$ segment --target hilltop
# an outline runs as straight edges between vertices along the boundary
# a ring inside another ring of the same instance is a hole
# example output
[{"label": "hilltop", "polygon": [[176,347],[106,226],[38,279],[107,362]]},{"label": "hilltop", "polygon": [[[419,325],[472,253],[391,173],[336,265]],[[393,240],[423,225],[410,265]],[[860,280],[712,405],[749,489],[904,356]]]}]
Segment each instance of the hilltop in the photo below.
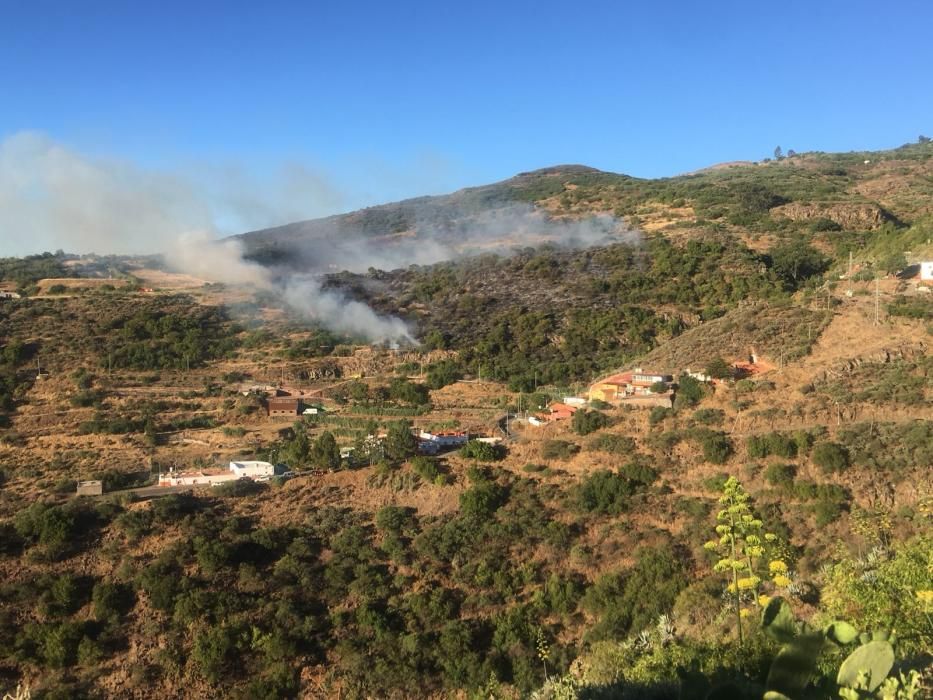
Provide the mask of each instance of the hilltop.
[{"label": "hilltop", "polygon": [[490,212],[528,203],[555,218],[577,218],[597,214],[611,214],[640,229],[680,238],[722,230],[755,245],[796,233],[818,234],[873,231],[888,223],[907,224],[933,212],[933,144],[925,142],[884,151],[839,153],[803,153],[777,160],[731,163],[668,178],[643,179],[577,165],[561,165],[523,173],[498,183],[461,190],[447,195],[423,197],[367,208],[355,212],[245,233],[240,236],[251,256],[266,262],[283,262],[312,244],[349,237],[355,239],[380,238],[387,242],[400,235],[455,242],[458,231],[481,224]]}]

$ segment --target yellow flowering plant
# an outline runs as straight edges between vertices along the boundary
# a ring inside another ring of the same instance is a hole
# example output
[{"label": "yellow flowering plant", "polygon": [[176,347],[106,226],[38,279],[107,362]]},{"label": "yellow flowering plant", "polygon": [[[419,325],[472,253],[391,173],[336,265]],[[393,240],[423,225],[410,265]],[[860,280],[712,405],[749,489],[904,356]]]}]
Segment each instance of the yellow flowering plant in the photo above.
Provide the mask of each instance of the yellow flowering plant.
[{"label": "yellow flowering plant", "polygon": [[[742,608],[743,597],[762,605],[758,592],[762,580],[757,574],[759,563],[766,555],[766,548],[771,550],[778,539],[774,534],[763,532],[763,522],[754,515],[749,502],[750,497],[735,477],[729,477],[725,484],[719,502],[722,508],[717,513],[716,533],[719,537],[704,544],[706,550],[717,553],[720,557],[713,567],[714,571],[725,574],[729,580],[725,590],[734,597],[736,621],[740,643],[744,643],[742,619],[750,613]],[[778,576],[790,583],[790,579],[786,577],[787,566],[780,558],[769,561],[768,571],[776,585]]]}]

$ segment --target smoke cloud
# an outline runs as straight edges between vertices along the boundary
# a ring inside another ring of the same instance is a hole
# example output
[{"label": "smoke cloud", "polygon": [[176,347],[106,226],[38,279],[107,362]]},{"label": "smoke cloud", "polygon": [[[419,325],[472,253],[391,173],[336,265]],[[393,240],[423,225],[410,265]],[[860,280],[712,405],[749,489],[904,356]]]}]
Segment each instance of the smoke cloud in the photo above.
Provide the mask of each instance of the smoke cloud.
[{"label": "smoke cloud", "polygon": [[261,185],[238,169],[228,166],[202,169],[197,178],[144,169],[121,160],[89,157],[57,143],[40,133],[22,132],[0,141],[0,239],[4,248],[0,254],[31,253],[59,248],[75,253],[126,254],[161,253],[169,267],[201,279],[233,285],[249,285],[276,294],[297,312],[334,330],[375,341],[414,342],[409,328],[401,319],[381,317],[363,303],[347,299],[337,292],[321,289],[319,281],[310,277],[275,279],[266,268],[244,259],[241,241],[233,239],[218,240],[216,221],[222,218],[242,228],[307,217],[320,208],[334,210],[341,198],[325,177],[301,165],[286,164],[271,183]]},{"label": "smoke cloud", "polygon": [[[442,200],[424,198],[386,207],[376,207],[348,217],[334,217],[284,226],[276,230],[294,257],[276,271],[250,261],[245,255],[257,245],[257,236],[248,235],[218,240],[218,228],[238,230],[319,215],[340,207],[341,195],[325,176],[302,165],[285,165],[275,177],[261,183],[234,166],[197,166],[182,174],[148,169],[117,159],[86,156],[57,143],[41,133],[22,132],[0,142],[0,255],[63,249],[73,253],[129,254],[161,253],[170,268],[209,281],[251,286],[278,295],[290,308],[338,332],[377,341],[414,342],[411,331],[401,319],[381,316],[366,305],[321,287],[322,274],[337,271],[363,272],[372,267],[386,270],[437,263],[486,252],[507,254],[516,249],[544,244],[575,248],[615,242],[637,242],[639,234],[609,215],[577,220],[555,219],[530,204],[475,198],[484,188],[465,190]],[[379,223],[378,217],[391,209],[393,218]]]},{"label": "smoke cloud", "polygon": [[609,215],[600,215],[583,219],[554,219],[529,203],[511,203],[497,208],[458,216],[454,211],[453,224],[442,225],[430,220],[417,220],[409,234],[391,237],[364,238],[357,236],[345,236],[328,241],[330,250],[313,253],[331,268],[360,272],[372,268],[390,270],[415,265],[429,265],[485,253],[504,255],[523,248],[550,245],[563,248],[577,249],[622,242],[635,244],[640,241],[640,232],[627,228],[623,222]]}]

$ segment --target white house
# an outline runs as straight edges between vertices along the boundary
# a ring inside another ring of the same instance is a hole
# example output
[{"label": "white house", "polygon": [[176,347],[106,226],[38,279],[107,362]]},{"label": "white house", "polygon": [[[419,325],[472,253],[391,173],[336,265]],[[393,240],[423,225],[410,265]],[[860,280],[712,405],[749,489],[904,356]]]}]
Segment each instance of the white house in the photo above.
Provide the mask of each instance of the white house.
[{"label": "white house", "polygon": [[933,261],[922,261],[920,264],[920,282],[926,284],[933,284]]},{"label": "white house", "polygon": [[169,472],[160,474],[158,485],[163,487],[174,486],[196,486],[200,485],[209,486],[214,486],[225,482],[234,481],[240,478],[236,474],[230,473],[179,472],[171,471]]},{"label": "white house", "polygon": [[245,477],[255,479],[268,478],[274,476],[275,472],[275,467],[270,463],[262,461],[234,461],[229,463],[229,467],[230,471],[239,478]]},{"label": "white house", "polygon": [[433,433],[422,429],[419,434],[419,438],[423,441],[436,444],[440,448],[456,447],[466,444],[470,438],[466,431],[446,431]]}]

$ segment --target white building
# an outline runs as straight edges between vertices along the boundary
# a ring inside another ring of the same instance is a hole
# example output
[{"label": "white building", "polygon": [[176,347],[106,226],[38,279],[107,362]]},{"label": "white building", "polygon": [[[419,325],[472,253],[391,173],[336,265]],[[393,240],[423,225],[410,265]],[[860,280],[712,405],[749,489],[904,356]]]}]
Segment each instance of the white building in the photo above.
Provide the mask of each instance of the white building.
[{"label": "white building", "polygon": [[922,261],[920,264],[920,281],[923,283],[933,284],[933,261]]},{"label": "white building", "polygon": [[275,467],[271,463],[260,461],[234,461],[229,463],[229,470],[238,478],[266,479],[275,475]]},{"label": "white building", "polygon": [[240,478],[236,474],[230,473],[179,472],[171,471],[159,475],[159,486],[165,487],[172,486],[196,486],[200,485],[211,486],[217,485],[225,482],[234,481]]},{"label": "white building", "polygon": [[465,445],[469,440],[469,434],[465,431],[448,431],[433,433],[422,429],[419,434],[419,438],[424,441],[434,443],[440,448],[455,447]]}]

